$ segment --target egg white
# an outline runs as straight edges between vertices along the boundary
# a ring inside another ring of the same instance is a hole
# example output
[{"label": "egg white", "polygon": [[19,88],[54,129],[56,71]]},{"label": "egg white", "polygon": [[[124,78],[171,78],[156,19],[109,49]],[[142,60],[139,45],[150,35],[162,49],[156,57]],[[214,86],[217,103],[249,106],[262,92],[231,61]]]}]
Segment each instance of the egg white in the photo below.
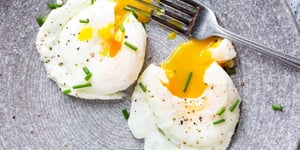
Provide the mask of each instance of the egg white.
[{"label": "egg white", "polygon": [[[142,83],[146,86],[148,91],[144,93],[138,85],[136,87],[132,97],[132,103],[128,125],[134,136],[139,139],[145,139],[144,150],[183,149],[189,150],[204,149],[227,149],[239,118],[239,109],[238,105],[232,113],[228,109],[232,104],[234,100],[240,99],[238,92],[229,76],[227,74],[215,61],[207,69],[204,76],[204,80],[209,86],[199,98],[182,98],[172,95],[166,87],[162,85],[162,81],[167,84],[168,80],[163,69],[152,64],[148,67],[140,77],[137,83]],[[231,55],[231,57],[223,58],[223,61],[232,59],[236,55],[232,55],[228,49],[224,49],[224,47],[219,47],[213,50],[216,56],[219,52],[225,55]],[[222,116],[217,116],[216,113],[223,107],[227,108]],[[217,125],[213,125],[213,121],[225,118],[225,122]],[[228,41],[224,41],[226,44]],[[203,109],[199,109],[203,106]]]},{"label": "egg white", "polygon": [[[36,42],[37,49],[41,56],[41,60],[44,62],[49,78],[55,81],[62,91],[70,88],[74,85],[82,84],[88,82],[84,80],[85,74],[81,68],[86,67],[94,74],[90,80],[92,87],[74,90],[68,95],[89,99],[120,99],[124,94],[121,92],[130,86],[137,78],[143,64],[146,47],[146,33],[141,23],[131,14],[124,20],[123,24],[127,38],[122,42],[126,41],[136,46],[139,50],[135,51],[123,44],[117,55],[113,57],[102,56],[98,53],[104,48],[100,44],[103,40],[97,36],[97,31],[111,23],[114,23],[114,12],[115,2],[108,0],[97,0],[92,6],[90,0],[70,0],[60,8],[54,10],[49,14],[47,19],[39,31]],[[83,27],[90,27],[94,30],[92,38],[87,41],[79,41],[77,36]],[[80,19],[89,19],[89,24],[79,23]]]},{"label": "egg white", "polygon": [[211,53],[214,60],[219,63],[222,63],[232,59],[237,55],[235,50],[233,46],[231,41],[227,39],[223,39],[216,48],[209,48],[209,50]]}]

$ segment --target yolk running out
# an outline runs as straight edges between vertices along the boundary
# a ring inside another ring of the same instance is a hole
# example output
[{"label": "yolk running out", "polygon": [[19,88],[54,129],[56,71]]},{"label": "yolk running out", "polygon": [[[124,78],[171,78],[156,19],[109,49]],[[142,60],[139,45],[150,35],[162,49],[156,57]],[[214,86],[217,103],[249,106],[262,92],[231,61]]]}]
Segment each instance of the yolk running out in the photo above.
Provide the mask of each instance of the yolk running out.
[{"label": "yolk running out", "polygon": [[102,51],[102,55],[107,56],[114,57],[119,51],[121,47],[121,41],[116,40],[115,35],[115,33],[114,24],[109,24],[109,25],[105,27],[98,30],[98,35],[102,40],[103,38],[103,43],[100,44],[103,46],[104,50]]},{"label": "yolk running out", "polygon": [[[151,11],[152,10],[145,6],[143,6],[143,5],[139,3],[134,0],[113,0],[117,2],[117,4],[115,8],[115,12],[116,16],[115,15],[115,20],[117,24],[120,22],[122,22],[123,18],[128,12],[129,11],[124,10],[124,6],[125,7],[128,5],[130,5],[141,9],[145,11],[150,13]],[[149,18],[141,14],[137,13],[138,17],[138,19],[140,22],[147,23],[149,20]],[[151,0],[145,0],[143,1],[151,3]]]},{"label": "yolk running out", "polygon": [[[216,41],[218,41],[218,38],[213,37],[203,40],[191,40],[187,42],[180,45],[169,58],[167,61],[162,64],[162,67],[165,71],[165,73],[169,81],[168,83],[163,83],[169,90],[172,94],[181,98],[196,98],[202,95],[203,91],[205,90],[207,86],[204,82],[204,75],[206,70],[211,64],[214,60],[212,59],[210,51],[207,49],[215,45]],[[188,77],[192,73],[189,84],[184,92],[184,90]]]},{"label": "yolk running out", "polygon": [[[115,9],[115,24],[109,24],[108,26],[98,30],[98,34],[100,38],[101,38],[106,42],[101,43],[101,44],[104,48],[104,49],[101,54],[103,55],[107,55],[111,57],[113,57],[118,54],[119,51],[121,47],[122,40],[124,35],[121,35],[121,39],[119,35],[116,35],[118,32],[120,24],[124,21],[124,18],[130,13],[124,9],[127,5],[131,5],[137,7],[146,11],[150,12],[151,10],[135,1],[136,0],[113,0],[117,3]],[[148,22],[149,18],[140,14],[136,14],[138,15],[138,20],[145,23]],[[151,0],[146,0],[147,2],[151,2]]]},{"label": "yolk running out", "polygon": [[[123,9],[128,5],[130,5],[139,8],[148,12],[152,10],[142,5],[134,0],[111,0],[115,2],[116,2],[115,11],[115,20],[114,24],[110,24],[103,28],[99,29],[97,33],[100,38],[104,40],[101,44],[100,42],[101,46],[105,49],[101,51],[101,55],[113,57],[118,54],[119,51],[121,47],[123,39],[125,35],[125,34],[122,35],[118,34],[119,26],[124,20],[127,15],[131,12],[129,12]],[[81,41],[85,41],[91,39],[93,34],[93,29],[89,27],[86,27],[81,30],[79,36],[78,34],[78,39]],[[149,18],[140,14],[137,13],[139,22],[147,23],[149,20]],[[151,2],[151,0],[145,0],[143,1],[150,2]]]}]

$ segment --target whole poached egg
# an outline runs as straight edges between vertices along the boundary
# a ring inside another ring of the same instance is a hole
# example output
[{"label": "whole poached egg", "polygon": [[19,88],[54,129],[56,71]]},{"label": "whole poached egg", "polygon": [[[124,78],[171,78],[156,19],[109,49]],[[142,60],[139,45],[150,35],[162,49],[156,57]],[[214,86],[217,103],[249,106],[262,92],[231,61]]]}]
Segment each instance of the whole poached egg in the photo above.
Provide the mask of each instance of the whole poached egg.
[{"label": "whole poached egg", "polygon": [[[49,77],[54,80],[63,92],[70,95],[87,99],[120,99],[123,95],[122,91],[129,87],[137,78],[143,64],[146,47],[146,33],[143,26],[132,13],[123,10],[127,3],[136,4],[132,1],[128,2],[125,0],[99,0],[95,1],[87,0],[69,0],[61,7],[51,11],[42,27],[40,29],[36,41],[36,47],[46,68]],[[144,18],[140,17],[140,21],[148,21]]]},{"label": "whole poached egg", "polygon": [[240,97],[231,79],[220,65],[232,60],[237,55],[230,41],[225,39],[211,38],[202,41],[192,40],[180,45],[166,61],[162,63],[160,67],[153,64],[148,67],[140,77],[132,97],[132,103],[129,120],[128,121],[129,127],[135,137],[139,139],[144,139],[145,143],[144,150],[177,150],[220,149],[227,149],[239,118],[239,107]]}]

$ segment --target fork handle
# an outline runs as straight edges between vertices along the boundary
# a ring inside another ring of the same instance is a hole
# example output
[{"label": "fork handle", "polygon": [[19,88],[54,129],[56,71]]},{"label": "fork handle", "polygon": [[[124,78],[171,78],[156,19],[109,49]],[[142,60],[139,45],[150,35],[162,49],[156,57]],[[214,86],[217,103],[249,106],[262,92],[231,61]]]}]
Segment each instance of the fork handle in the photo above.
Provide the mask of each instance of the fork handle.
[{"label": "fork handle", "polygon": [[293,67],[297,69],[300,69],[300,59],[296,57],[292,56],[286,54],[272,49],[256,43],[245,38],[228,31],[223,28],[219,26],[218,27],[218,33],[215,33],[215,35],[225,38],[226,38],[244,45],[251,47],[256,51],[267,56],[269,56],[285,64]]}]

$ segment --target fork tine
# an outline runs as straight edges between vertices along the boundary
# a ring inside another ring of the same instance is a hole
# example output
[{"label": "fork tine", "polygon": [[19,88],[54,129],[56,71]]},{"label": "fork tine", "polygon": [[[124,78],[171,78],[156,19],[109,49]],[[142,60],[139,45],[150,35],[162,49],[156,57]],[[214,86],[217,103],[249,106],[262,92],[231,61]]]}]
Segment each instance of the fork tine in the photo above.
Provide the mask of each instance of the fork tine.
[{"label": "fork tine", "polygon": [[184,34],[185,34],[189,31],[185,28],[183,27],[180,27],[171,22],[161,18],[161,15],[160,17],[155,15],[152,15],[151,18],[156,21],[169,28],[176,31],[177,32]]},{"label": "fork tine", "polygon": [[160,13],[164,13],[164,9],[161,8],[151,3],[145,2],[147,1],[139,0],[134,0],[142,4],[143,5],[148,7],[152,9],[153,10],[158,11]]},{"label": "fork tine", "polygon": [[151,17],[151,13],[149,13],[141,9],[131,5],[126,5],[128,6],[124,7],[124,9],[130,11],[137,12],[147,17]]},{"label": "fork tine", "polygon": [[185,24],[189,24],[192,20],[192,18],[185,18],[181,16],[180,15],[180,14],[170,11],[155,5],[151,3],[146,2],[142,0],[134,0],[158,12],[158,14],[164,14],[173,18]]},{"label": "fork tine", "polygon": [[[151,14],[143,10],[133,6],[129,5],[125,6],[126,10],[132,11],[134,12],[138,12],[146,16],[150,17],[154,20],[171,29],[174,30],[179,33],[186,34],[187,34],[189,30],[188,30],[187,26],[189,26],[189,20],[187,20],[184,18],[172,12],[167,11],[157,6],[150,3],[145,2],[141,0],[137,0],[135,1],[142,2],[142,4],[143,4],[152,8],[154,8],[158,11],[152,11],[152,13]],[[192,18],[191,19],[192,21]]]},{"label": "fork tine", "polygon": [[195,7],[199,7],[200,4],[197,2],[193,0],[180,0],[191,5]]},{"label": "fork tine", "polygon": [[179,11],[189,15],[191,16],[195,13],[194,12],[187,9],[174,3],[167,0],[159,0],[159,3],[165,4],[175,9],[179,10]]},{"label": "fork tine", "polygon": [[183,16],[179,16],[179,14],[174,13],[167,10],[165,10],[165,14],[183,23],[188,25],[192,20],[191,18],[187,19],[182,17]]}]

